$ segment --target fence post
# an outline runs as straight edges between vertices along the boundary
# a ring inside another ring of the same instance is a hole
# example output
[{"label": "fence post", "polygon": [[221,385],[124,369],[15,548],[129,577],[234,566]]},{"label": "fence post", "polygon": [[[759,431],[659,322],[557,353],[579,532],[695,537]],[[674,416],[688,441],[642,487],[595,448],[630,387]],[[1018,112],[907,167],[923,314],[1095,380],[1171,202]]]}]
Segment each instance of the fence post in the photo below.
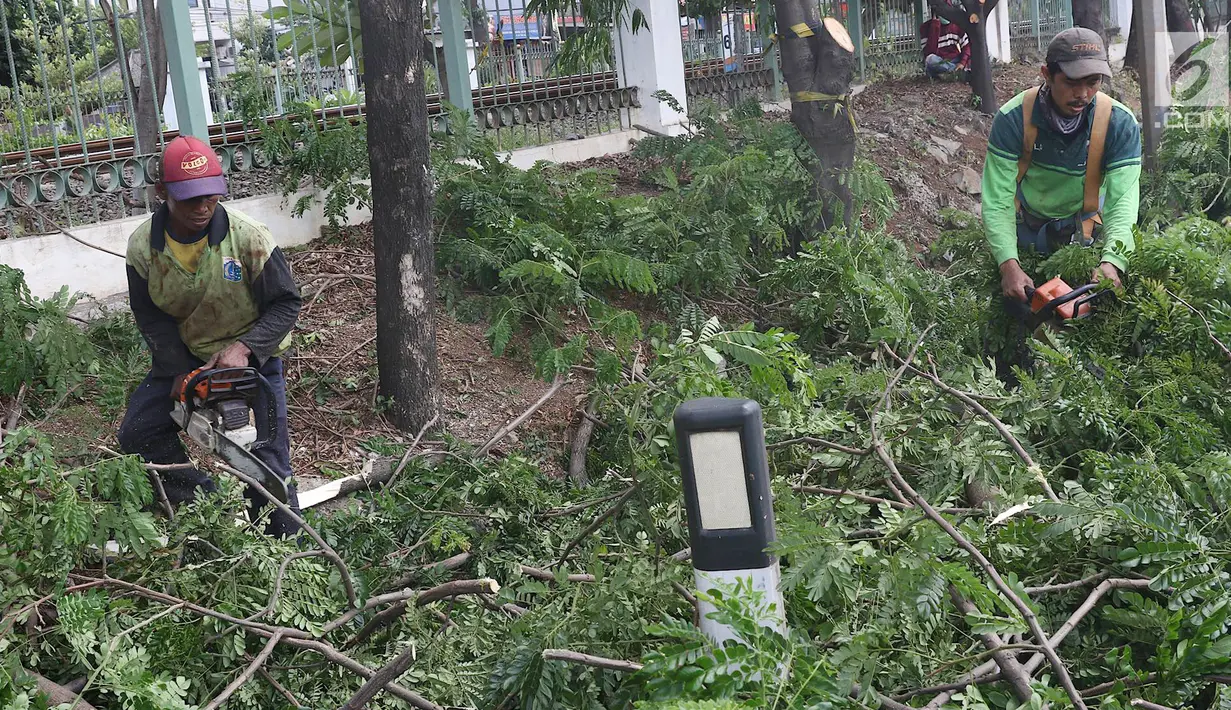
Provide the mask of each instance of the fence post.
[{"label": "fence post", "polygon": [[780,56],[779,45],[776,41],[768,51],[766,58],[771,66],[773,78],[773,83],[771,97],[773,102],[777,103],[784,100],[784,96],[783,87],[784,81],[780,63]]},{"label": "fence post", "polygon": [[460,0],[440,0],[438,10],[444,48],[444,58],[447,70],[448,90],[448,98],[450,102],[468,114],[473,114],[473,100],[470,83],[466,41],[462,20]]},{"label": "fence post", "polygon": [[1043,52],[1043,46],[1041,30],[1039,0],[1031,0],[1031,18],[1033,34],[1036,41],[1036,51]]},{"label": "fence post", "polygon": [[163,16],[162,29],[168,57],[169,83],[174,99],[175,110],[181,134],[194,136],[203,140],[208,140],[208,117],[202,92],[201,78],[197,65],[197,59],[188,4],[184,2],[165,2],[162,7]]},{"label": "fence post", "polygon": [[862,0],[849,0],[849,17],[850,33],[855,45],[855,49],[860,82],[865,81],[865,46],[866,40],[862,23]]},{"label": "fence post", "polygon": [[[626,24],[619,27],[617,62],[621,86],[636,89],[640,107],[638,123],[653,132],[671,135],[683,134],[687,110],[682,42],[679,27],[678,5],[660,0],[630,0],[630,10],[641,10],[649,26],[634,33]],[[651,95],[660,90],[666,91],[679,103],[682,113]]]}]

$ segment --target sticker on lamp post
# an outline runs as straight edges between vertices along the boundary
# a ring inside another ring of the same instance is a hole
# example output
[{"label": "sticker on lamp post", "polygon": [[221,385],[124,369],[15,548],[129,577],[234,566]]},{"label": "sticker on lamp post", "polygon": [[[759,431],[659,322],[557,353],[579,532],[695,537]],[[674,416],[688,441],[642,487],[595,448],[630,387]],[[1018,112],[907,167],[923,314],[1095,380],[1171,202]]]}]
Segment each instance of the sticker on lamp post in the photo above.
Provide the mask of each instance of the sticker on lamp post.
[{"label": "sticker on lamp post", "polygon": [[[704,593],[717,587],[729,588],[744,579],[743,587],[760,593],[762,607],[756,610],[760,623],[785,635],[785,614],[779,585],[780,575],[778,558],[766,549],[776,539],[761,410],[754,400],[713,397],[686,401],[675,410],[674,420],[697,590]],[[716,610],[713,605],[700,598],[700,627],[720,647],[725,640],[739,638],[729,627],[707,617]]]}]

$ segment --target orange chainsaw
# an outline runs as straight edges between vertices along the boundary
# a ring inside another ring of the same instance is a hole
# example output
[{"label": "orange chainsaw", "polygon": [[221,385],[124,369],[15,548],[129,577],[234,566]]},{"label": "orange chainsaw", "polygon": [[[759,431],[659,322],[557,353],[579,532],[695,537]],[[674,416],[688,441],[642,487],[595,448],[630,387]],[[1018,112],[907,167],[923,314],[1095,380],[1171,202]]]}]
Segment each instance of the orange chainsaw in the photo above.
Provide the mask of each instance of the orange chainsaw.
[{"label": "orange chainsaw", "polygon": [[1063,279],[1056,277],[1036,288],[1027,288],[1026,293],[1030,307],[1030,313],[1026,320],[1027,327],[1032,332],[1044,324],[1063,325],[1089,317],[1094,311],[1094,304],[1107,290],[1098,290],[1098,284],[1085,284],[1073,289]]},{"label": "orange chainsaw", "polygon": [[[278,433],[273,390],[267,379],[253,367],[216,369],[198,369],[184,376],[174,387],[172,418],[191,439],[235,468],[260,482],[278,501],[287,502],[286,483],[253,453],[271,445]],[[262,392],[267,406],[258,406]],[[265,438],[258,438],[260,430],[265,432]]]}]

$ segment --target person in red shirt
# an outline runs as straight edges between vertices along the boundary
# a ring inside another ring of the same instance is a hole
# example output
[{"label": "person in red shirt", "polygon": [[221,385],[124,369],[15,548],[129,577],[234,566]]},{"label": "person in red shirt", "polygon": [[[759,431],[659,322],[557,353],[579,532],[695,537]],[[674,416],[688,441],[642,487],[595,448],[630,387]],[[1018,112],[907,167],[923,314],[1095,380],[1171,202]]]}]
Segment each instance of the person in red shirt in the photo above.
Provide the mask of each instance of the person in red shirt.
[{"label": "person in red shirt", "polygon": [[970,45],[968,36],[959,28],[945,19],[934,14],[932,18],[920,26],[920,37],[924,61],[924,70],[928,77],[933,78],[956,72],[962,72],[963,79],[969,67],[970,57]]}]

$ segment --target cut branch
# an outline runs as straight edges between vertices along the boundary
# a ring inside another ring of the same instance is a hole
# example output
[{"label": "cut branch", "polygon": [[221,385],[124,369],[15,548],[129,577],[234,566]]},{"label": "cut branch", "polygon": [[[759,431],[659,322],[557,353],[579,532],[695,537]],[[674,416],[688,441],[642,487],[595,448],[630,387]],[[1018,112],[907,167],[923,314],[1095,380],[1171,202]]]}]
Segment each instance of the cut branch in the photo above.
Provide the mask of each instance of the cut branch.
[{"label": "cut branch", "polygon": [[588,485],[588,479],[586,471],[587,453],[590,439],[594,431],[597,421],[594,417],[598,404],[598,399],[597,395],[592,395],[583,412],[571,444],[568,474],[577,486],[584,487]]},{"label": "cut branch", "polygon": [[[1065,690],[1077,710],[1086,710],[1085,703],[1074,685],[1066,667],[1053,647],[1033,611],[1004,580],[991,562],[919,494],[906,480],[899,471],[895,461],[889,454],[876,427],[876,417],[870,419],[873,446],[878,456],[887,468],[894,483],[966,552],[970,555],[1003,595],[1012,603],[1025,620],[1037,642],[1044,647],[1043,654],[1051,664],[1059,683]],[[908,369],[921,342],[921,337],[904,360],[888,349],[902,366],[886,388],[886,398],[904,370]],[[984,411],[988,411],[969,397],[964,399],[967,403]],[[947,391],[954,391],[935,377],[933,382]],[[997,428],[1007,433],[1002,422]],[[1019,455],[1027,455],[1022,449]],[[932,380],[931,375],[922,375]]]},{"label": "cut branch", "polygon": [[1206,316],[1178,295],[1167,289],[1167,293],[1187,308],[1201,319],[1204,325],[1208,337],[1221,351],[1228,360],[1231,360],[1231,350],[1215,335],[1211,326]]},{"label": "cut branch", "polygon": [[[423,606],[432,602],[461,595],[481,595],[498,593],[500,586],[494,579],[484,578],[480,579],[451,581],[414,595],[415,606]],[[403,616],[408,608],[406,600],[402,600],[379,613],[343,645],[349,648],[363,643],[378,631],[390,625]]]},{"label": "cut branch", "polygon": [[27,385],[23,383],[20,387],[11,407],[8,417],[3,427],[4,431],[0,433],[0,442],[4,433],[14,431],[22,413],[24,400],[27,390]]},{"label": "cut branch", "polygon": [[[539,580],[551,582],[556,581],[556,576],[549,571],[524,565],[519,565],[522,574]],[[567,581],[577,583],[596,582],[595,575],[583,573],[584,574],[571,574],[567,575]]]},{"label": "cut branch", "polygon": [[1104,571],[1079,580],[1066,583],[1033,587],[1026,587],[1024,591],[1030,595],[1058,592],[1085,587],[1102,580],[1109,576],[1110,572]]},{"label": "cut branch", "polygon": [[1125,688],[1133,688],[1152,683],[1157,680],[1157,673],[1150,673],[1141,679],[1129,677],[1106,682],[1083,690],[1082,693],[1084,697],[1091,697],[1099,695],[1109,691],[1121,685]]},{"label": "cut branch", "polygon": [[617,499],[622,495],[627,492],[627,488],[625,490],[596,499],[564,508],[548,510],[539,515],[543,518],[552,518],[565,516],[580,512],[597,505]]},{"label": "cut branch", "polygon": [[595,531],[609,518],[613,516],[622,508],[637,489],[635,484],[626,490],[609,509],[589,524],[565,549],[559,559],[551,566],[558,567],[564,563],[573,549],[583,540]]},{"label": "cut branch", "polygon": [[413,641],[400,654],[379,670],[343,705],[341,710],[360,710],[367,707],[368,703],[389,683],[402,675],[412,665],[416,658],[416,650]]},{"label": "cut branch", "polygon": [[325,555],[322,550],[313,550],[289,554],[282,562],[276,575],[268,603],[264,609],[248,617],[246,621],[255,621],[272,613],[276,606],[281,590],[281,586],[287,569],[290,563],[298,559]]},{"label": "cut branch", "polygon": [[[1120,578],[1106,579],[1093,589],[1081,606],[1056,631],[1049,642],[1045,642],[1045,646],[1052,648],[1059,645],[1064,639],[1089,612],[1093,610],[1099,599],[1109,591],[1113,589],[1149,589],[1150,580],[1143,580]],[[1043,661],[1043,653],[1037,653],[1024,665],[1028,672],[1033,673]]]},{"label": "cut branch", "polygon": [[[77,693],[66,687],[52,681],[38,673],[27,669],[23,669],[27,675],[31,676],[35,679],[38,691],[47,696],[47,707],[57,707],[63,704],[74,703]],[[75,704],[70,705],[70,710],[95,710],[94,706],[84,700],[77,699]]]},{"label": "cut branch", "polygon": [[1142,708],[1145,710],[1175,710],[1169,707],[1150,702],[1142,699],[1133,699],[1130,704],[1135,707]]},{"label": "cut branch", "polygon": [[326,558],[330,560],[338,570],[347,596],[349,606],[353,608],[357,607],[357,600],[353,580],[346,564],[331,546],[326,543],[319,533],[300,516],[290,509],[288,505],[278,500],[254,478],[228,465],[220,464],[221,468],[242,481],[260,493],[276,507],[297,522],[301,527],[316,543]]},{"label": "cut branch", "polygon": [[305,708],[294,695],[284,687],[263,668],[259,668],[258,672],[265,681],[267,682],[293,706],[296,708]]},{"label": "cut branch", "polygon": [[1061,502],[1044,476],[1040,467],[1035,463],[1030,455],[1002,421],[969,395],[946,384],[938,376],[914,367],[911,363],[913,356],[904,361],[894,350],[886,345],[886,349],[893,358],[915,374],[929,381],[944,392],[964,403],[991,424],[1014,451],[1040,483],[1049,499],[1055,502]]},{"label": "cut branch", "polygon": [[845,489],[839,489],[811,486],[792,486],[797,492],[809,494],[821,494],[836,497],[850,497],[856,500],[874,505],[884,504],[900,510],[904,510],[912,507],[906,504],[886,499],[853,492]]},{"label": "cut branch", "polygon": [[471,553],[463,552],[441,561],[426,564],[386,585],[389,590],[409,588],[421,574],[434,570],[453,571],[462,567],[471,559]]},{"label": "cut branch", "polygon": [[542,660],[564,662],[623,672],[636,672],[642,669],[643,665],[637,662],[606,658],[572,651],[555,649],[547,649],[542,652]]},{"label": "cut branch", "polygon": [[203,710],[217,710],[229,699],[231,695],[251,679],[254,674],[258,671],[284,637],[281,633],[275,633],[268,641],[262,650],[243,672],[206,706]]},{"label": "cut branch", "polygon": [[[978,635],[985,647],[991,652],[995,662],[1000,669],[1002,678],[1008,681],[1015,695],[1020,702],[1027,703],[1034,694],[1028,674],[1010,651],[1003,649],[1005,645],[995,633],[983,633]],[[949,593],[956,608],[965,616],[978,613],[978,609],[969,600],[965,599],[954,585],[949,584]]]},{"label": "cut branch", "polygon": [[426,432],[433,427],[439,419],[439,414],[435,414],[420,430],[410,445],[409,445],[388,479],[388,485],[391,487],[408,463],[414,450],[422,439]]},{"label": "cut branch", "polygon": [[864,456],[871,453],[872,449],[858,449],[819,438],[808,436],[803,436],[769,444],[765,447],[770,450],[788,447],[797,444],[806,444],[815,447],[828,449],[856,456]]},{"label": "cut branch", "polygon": [[567,378],[558,375],[550,389],[523,413],[496,432],[476,453],[479,458],[486,457],[494,446],[500,442],[537,411],[566,384]]}]

